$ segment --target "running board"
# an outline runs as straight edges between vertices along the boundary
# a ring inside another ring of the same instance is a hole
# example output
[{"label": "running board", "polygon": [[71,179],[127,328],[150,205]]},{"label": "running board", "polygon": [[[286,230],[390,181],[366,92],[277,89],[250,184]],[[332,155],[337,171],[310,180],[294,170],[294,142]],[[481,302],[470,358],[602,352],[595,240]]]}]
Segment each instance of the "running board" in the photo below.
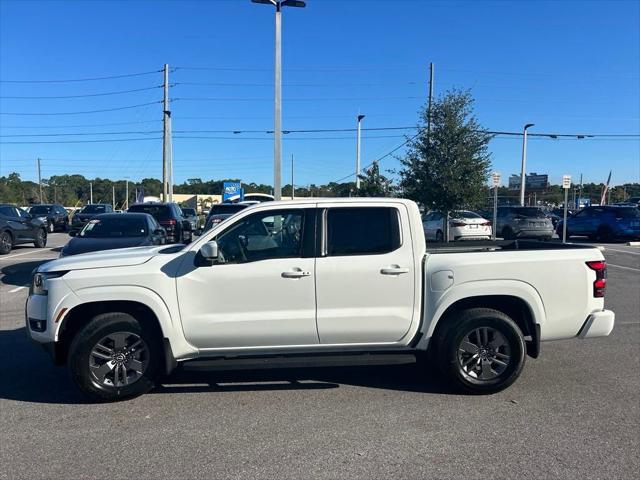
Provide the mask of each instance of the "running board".
[{"label": "running board", "polygon": [[345,366],[392,365],[412,364],[416,362],[415,354],[372,353],[374,354],[330,355],[300,356],[282,356],[231,358],[222,357],[206,359],[188,360],[178,363],[183,370],[194,371],[264,369],[287,368],[332,367]]}]

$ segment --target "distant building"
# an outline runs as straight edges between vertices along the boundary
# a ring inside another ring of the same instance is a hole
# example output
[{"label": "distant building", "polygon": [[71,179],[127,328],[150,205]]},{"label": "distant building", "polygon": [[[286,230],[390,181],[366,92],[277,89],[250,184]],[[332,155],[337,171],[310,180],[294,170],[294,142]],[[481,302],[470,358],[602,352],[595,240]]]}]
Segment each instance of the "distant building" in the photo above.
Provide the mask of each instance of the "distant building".
[{"label": "distant building", "polygon": [[[539,174],[532,172],[531,174],[527,174],[525,178],[525,188],[528,190],[543,190],[547,188],[549,184],[547,174]],[[519,190],[521,186],[521,176],[514,174],[509,177],[509,189],[514,190]]]}]

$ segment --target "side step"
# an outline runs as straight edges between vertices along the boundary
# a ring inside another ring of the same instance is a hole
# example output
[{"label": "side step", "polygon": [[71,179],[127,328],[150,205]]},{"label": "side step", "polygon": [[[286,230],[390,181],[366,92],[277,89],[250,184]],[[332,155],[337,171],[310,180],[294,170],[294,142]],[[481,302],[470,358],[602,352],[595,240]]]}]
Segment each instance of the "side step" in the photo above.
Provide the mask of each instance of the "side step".
[{"label": "side step", "polygon": [[183,370],[194,371],[264,369],[326,367],[380,365],[394,365],[411,364],[416,362],[416,355],[408,353],[367,353],[365,354],[322,355],[306,356],[299,355],[291,356],[280,356],[246,357],[241,358],[235,357],[220,357],[189,360],[178,363]]}]

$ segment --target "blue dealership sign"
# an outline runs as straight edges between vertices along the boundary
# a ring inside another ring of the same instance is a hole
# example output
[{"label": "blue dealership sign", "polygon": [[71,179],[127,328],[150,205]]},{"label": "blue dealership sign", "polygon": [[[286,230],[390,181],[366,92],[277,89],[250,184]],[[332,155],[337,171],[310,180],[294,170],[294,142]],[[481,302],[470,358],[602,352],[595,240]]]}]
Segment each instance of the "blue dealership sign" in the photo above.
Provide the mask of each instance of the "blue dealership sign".
[{"label": "blue dealership sign", "polygon": [[223,203],[234,197],[240,196],[241,201],[243,196],[243,191],[240,182],[223,182]]}]

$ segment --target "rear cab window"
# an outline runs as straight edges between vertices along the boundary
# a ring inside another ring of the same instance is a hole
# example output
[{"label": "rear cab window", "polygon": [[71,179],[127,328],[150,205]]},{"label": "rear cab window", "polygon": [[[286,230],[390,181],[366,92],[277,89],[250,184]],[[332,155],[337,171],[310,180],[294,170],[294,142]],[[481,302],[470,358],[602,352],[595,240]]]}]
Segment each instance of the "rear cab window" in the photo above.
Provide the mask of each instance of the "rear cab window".
[{"label": "rear cab window", "polygon": [[340,208],[329,208],[326,213],[326,231],[325,250],[327,256],[373,255],[391,252],[399,248],[402,243],[398,208],[390,207],[342,207]]}]

